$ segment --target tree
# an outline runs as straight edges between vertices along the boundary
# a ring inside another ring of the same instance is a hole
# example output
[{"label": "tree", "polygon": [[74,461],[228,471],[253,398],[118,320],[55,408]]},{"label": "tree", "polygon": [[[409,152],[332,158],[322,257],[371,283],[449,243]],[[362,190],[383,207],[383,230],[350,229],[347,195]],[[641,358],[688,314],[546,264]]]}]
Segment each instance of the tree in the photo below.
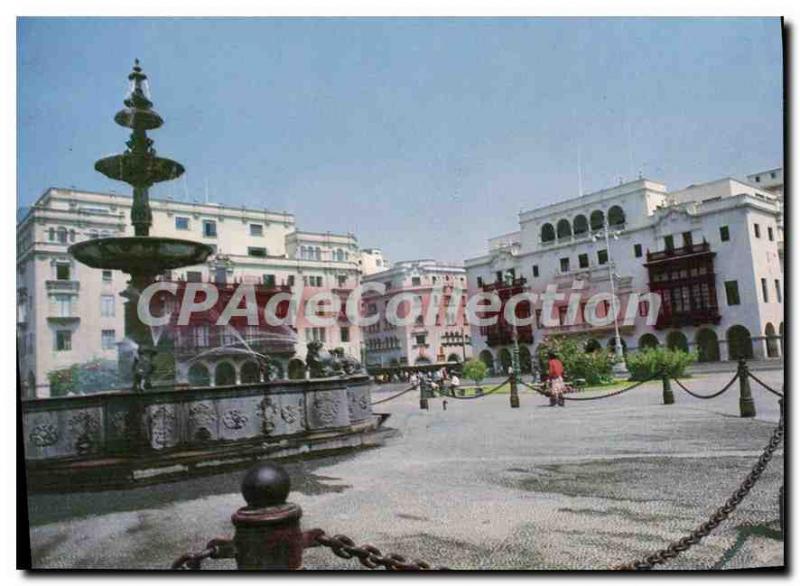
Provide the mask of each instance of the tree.
[{"label": "tree", "polygon": [[464,364],[463,371],[463,375],[467,378],[474,381],[478,386],[485,377],[487,373],[487,366],[482,360],[476,359],[470,359]]}]

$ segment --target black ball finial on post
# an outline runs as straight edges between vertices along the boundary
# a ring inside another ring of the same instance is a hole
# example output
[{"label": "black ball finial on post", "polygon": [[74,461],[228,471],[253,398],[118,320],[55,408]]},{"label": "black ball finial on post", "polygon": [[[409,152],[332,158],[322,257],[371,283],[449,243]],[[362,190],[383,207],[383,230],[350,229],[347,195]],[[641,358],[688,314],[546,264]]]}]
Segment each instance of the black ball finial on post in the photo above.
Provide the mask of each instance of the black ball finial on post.
[{"label": "black ball finial on post", "polygon": [[249,508],[262,508],[284,504],[291,489],[291,480],[284,468],[271,462],[263,462],[251,468],[245,475],[241,484],[241,492]]},{"label": "black ball finial on post", "polygon": [[298,570],[302,564],[303,538],[300,528],[301,508],[297,505],[286,501],[291,488],[290,477],[284,468],[272,462],[261,462],[252,467],[244,476],[240,490],[247,504],[233,514],[232,521],[236,529],[234,540],[238,570]]}]

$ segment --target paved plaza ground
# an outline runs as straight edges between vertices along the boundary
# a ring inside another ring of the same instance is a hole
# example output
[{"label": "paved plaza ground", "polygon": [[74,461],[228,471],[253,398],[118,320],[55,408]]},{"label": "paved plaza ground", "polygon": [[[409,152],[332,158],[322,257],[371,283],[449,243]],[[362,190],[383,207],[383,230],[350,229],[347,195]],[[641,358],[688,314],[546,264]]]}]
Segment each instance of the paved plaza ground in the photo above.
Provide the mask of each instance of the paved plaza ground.
[{"label": "paved plaza ground", "polygon": [[[510,410],[508,394],[464,401],[450,400],[445,411],[440,399],[430,401],[430,411],[420,411],[416,392],[375,407],[377,412],[392,413],[387,423],[401,432],[383,447],[286,465],[294,481],[290,500],[303,506],[305,528],[320,527],[330,534],[345,533],[356,541],[455,569],[601,569],[657,551],[698,525],[729,497],[749,471],[768,440],[778,416],[776,398],[752,384],[758,416],[753,419],[738,418],[738,385],[715,400],[700,401],[675,388],[676,405],[662,406],[660,383],[649,383],[619,396],[599,401],[569,402],[565,408],[549,408],[544,397],[523,392],[520,409]],[[242,471],[125,491],[31,496],[29,505],[34,566],[52,568],[165,568],[183,551],[200,549],[210,537],[233,535],[229,517],[243,502],[238,490]],[[781,448],[752,492],[729,519],[705,540],[668,564],[666,569],[723,569],[783,565],[783,541],[779,535],[777,494],[783,480],[783,452]],[[304,554],[307,569],[360,569],[357,561],[338,559],[328,550],[314,548]],[[704,394],[721,389],[733,373],[698,374],[686,382],[691,389]],[[757,372],[766,383],[781,389],[783,370]],[[374,401],[397,391],[400,387],[387,385],[374,391]],[[233,561],[207,561],[207,568],[234,568]]]}]

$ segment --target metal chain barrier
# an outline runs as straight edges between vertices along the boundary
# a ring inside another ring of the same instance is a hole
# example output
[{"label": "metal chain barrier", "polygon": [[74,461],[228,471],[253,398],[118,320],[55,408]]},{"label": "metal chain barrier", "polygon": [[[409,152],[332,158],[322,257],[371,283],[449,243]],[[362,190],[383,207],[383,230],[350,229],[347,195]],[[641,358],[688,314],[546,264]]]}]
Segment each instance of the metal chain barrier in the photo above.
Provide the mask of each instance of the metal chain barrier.
[{"label": "metal chain barrier", "polygon": [[543,396],[548,397],[551,395],[545,391],[542,390],[535,386],[525,382],[521,379],[517,382],[524,386],[533,391]]},{"label": "metal chain barrier", "polygon": [[234,557],[234,547],[232,539],[216,538],[209,541],[204,550],[194,553],[188,553],[184,554],[175,560],[171,565],[171,569],[176,570],[197,570],[201,569],[202,562],[207,559],[225,559]]},{"label": "metal chain barrier", "polygon": [[372,406],[377,405],[386,402],[390,401],[412,391],[417,389],[419,387],[416,385],[404,390],[389,397],[374,401],[369,404]]},{"label": "metal chain barrier", "polygon": [[[348,536],[340,534],[330,536],[320,529],[305,531],[300,530],[301,507],[284,500],[290,491],[290,478],[281,467],[271,463],[262,463],[250,470],[243,480],[242,489],[247,505],[238,510],[231,519],[237,531],[234,539],[217,538],[210,540],[203,551],[181,555],[170,567],[177,570],[199,570],[205,559],[236,558],[237,568],[247,570],[302,569],[302,549],[318,546],[326,547],[342,559],[357,559],[365,568],[398,571],[449,570],[445,567],[433,567],[425,561],[408,559],[401,555],[393,553],[385,554],[371,544],[358,545]],[[750,472],[732,495],[705,521],[685,536],[671,543],[665,548],[637,560],[612,566],[611,570],[649,570],[676,557],[705,538],[732,514],[759,480],[784,438],[784,411],[781,397],[781,415],[768,443]],[[666,386],[668,379],[659,373],[617,391],[596,397],[574,398],[570,400],[589,400],[602,399],[622,394],[658,377],[663,377]],[[688,390],[677,379],[673,378],[688,393],[704,399],[720,396],[742,375],[741,370],[722,390],[711,395],[697,395]],[[486,392],[474,397],[457,397],[434,390],[447,398],[468,399],[478,398],[495,392],[509,382],[510,378]],[[388,401],[420,387],[415,386],[375,403]],[[551,395],[521,380],[522,385],[544,396]],[[773,393],[779,394],[754,376],[757,381]]]},{"label": "metal chain barrier", "polygon": [[767,385],[761,380],[757,377],[748,369],[747,373],[749,376],[763,387],[769,392],[779,397],[783,397],[783,394]]},{"label": "metal chain barrier", "polygon": [[720,508],[715,511],[709,519],[693,530],[687,535],[672,543],[667,547],[651,554],[641,559],[612,567],[611,570],[649,570],[657,565],[666,563],[699,542],[709,534],[732,514],[747,495],[759,479],[782,441],[784,433],[784,420],[782,415],[778,424],[773,432],[769,442],[751,471],[737,489]]},{"label": "metal chain barrier", "polygon": [[392,553],[384,555],[377,547],[367,544],[358,547],[351,538],[341,534],[329,536],[322,530],[316,529],[311,531],[317,533],[315,540],[317,544],[330,548],[333,553],[339,557],[345,559],[355,558],[364,566],[370,569],[382,569],[400,571],[448,570],[444,567],[433,567],[426,562],[419,560],[410,561],[401,555]]},{"label": "metal chain barrier", "polygon": [[444,392],[440,389],[433,388],[432,390],[437,394],[441,396],[449,399],[466,400],[470,400],[482,398],[491,394],[495,392],[501,388],[505,385],[511,381],[510,377],[503,381],[503,382],[487,391],[483,392],[483,391],[479,394],[467,397],[468,396],[457,396],[457,395]]},{"label": "metal chain barrier", "polygon": [[671,377],[674,382],[683,390],[690,395],[696,398],[701,399],[711,399],[721,395],[727,391],[738,379],[740,375],[738,371],[734,376],[729,383],[728,383],[719,391],[712,394],[706,395],[699,394],[692,391],[688,388],[678,379],[674,377]]},{"label": "metal chain barrier", "polygon": [[[656,374],[640,381],[638,381],[627,387],[612,392],[605,395],[588,397],[579,397],[562,394],[563,399],[574,401],[586,401],[603,399],[619,395],[638,387],[643,384],[651,381],[659,377],[661,375]],[[541,390],[523,381],[518,381],[528,388],[546,397],[550,397],[550,393]]]}]

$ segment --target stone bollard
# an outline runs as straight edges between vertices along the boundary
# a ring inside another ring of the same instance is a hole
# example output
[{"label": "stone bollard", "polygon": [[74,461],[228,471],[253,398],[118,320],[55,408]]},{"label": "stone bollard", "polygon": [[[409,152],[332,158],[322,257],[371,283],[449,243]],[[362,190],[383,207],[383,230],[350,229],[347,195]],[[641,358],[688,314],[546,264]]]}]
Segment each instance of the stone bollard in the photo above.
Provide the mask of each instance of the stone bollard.
[{"label": "stone bollard", "polygon": [[300,527],[301,509],[298,505],[285,502],[290,490],[290,479],[287,473],[281,466],[268,462],[264,462],[256,465],[247,472],[242,482],[241,491],[247,505],[234,512],[232,519],[235,529],[234,540],[238,570],[299,570],[302,564],[303,536]]},{"label": "stone bollard", "polygon": [[671,388],[671,384],[668,375],[664,374],[662,377],[662,385],[663,389],[662,394],[663,404],[665,405],[674,404],[675,401],[673,392]]},{"label": "stone bollard", "polygon": [[752,397],[749,380],[747,364],[745,358],[739,358],[738,371],[740,390],[740,397],[739,401],[740,407],[740,417],[756,417],[756,408]]},{"label": "stone bollard", "polygon": [[518,390],[518,385],[517,380],[516,373],[512,371],[510,378],[510,404],[511,408],[519,408],[520,404]]}]

